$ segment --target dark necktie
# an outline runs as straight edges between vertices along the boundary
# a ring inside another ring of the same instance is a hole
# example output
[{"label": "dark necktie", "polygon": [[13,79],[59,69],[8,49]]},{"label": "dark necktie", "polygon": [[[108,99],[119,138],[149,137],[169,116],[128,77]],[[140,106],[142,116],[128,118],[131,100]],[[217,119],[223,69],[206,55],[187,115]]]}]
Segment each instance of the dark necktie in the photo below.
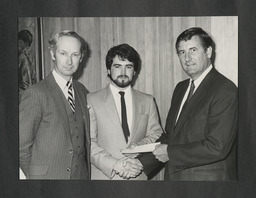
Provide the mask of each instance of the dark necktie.
[{"label": "dark necktie", "polygon": [[191,99],[195,88],[194,81],[193,79],[191,82],[189,93],[187,98],[183,106],[180,114],[175,126],[176,126],[178,122],[180,117],[181,117],[181,115],[185,110],[187,107],[187,106]]},{"label": "dark necktie", "polygon": [[191,84],[188,96],[186,102],[186,103],[190,103],[189,102],[191,99],[195,88],[194,81],[193,79],[191,82]]},{"label": "dark necktie", "polygon": [[75,104],[74,97],[72,91],[73,87],[71,82],[69,80],[66,85],[68,88],[68,102],[70,106],[72,111],[73,111],[74,114],[75,111]]},{"label": "dark necktie", "polygon": [[124,96],[125,92],[120,91],[119,93],[121,96],[121,110],[122,126],[126,142],[128,142],[128,138],[130,135],[129,129],[127,121],[127,117],[126,108]]}]

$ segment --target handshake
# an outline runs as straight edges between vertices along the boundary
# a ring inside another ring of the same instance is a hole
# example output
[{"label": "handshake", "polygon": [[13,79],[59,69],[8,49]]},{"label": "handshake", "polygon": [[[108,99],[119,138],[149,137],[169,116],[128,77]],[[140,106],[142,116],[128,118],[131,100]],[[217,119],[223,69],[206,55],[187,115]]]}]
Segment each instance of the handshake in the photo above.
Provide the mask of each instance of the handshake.
[{"label": "handshake", "polygon": [[127,179],[134,178],[141,174],[142,170],[143,170],[143,166],[138,159],[128,158],[126,157],[118,160],[117,161],[113,169],[116,173],[117,174],[124,179]]}]

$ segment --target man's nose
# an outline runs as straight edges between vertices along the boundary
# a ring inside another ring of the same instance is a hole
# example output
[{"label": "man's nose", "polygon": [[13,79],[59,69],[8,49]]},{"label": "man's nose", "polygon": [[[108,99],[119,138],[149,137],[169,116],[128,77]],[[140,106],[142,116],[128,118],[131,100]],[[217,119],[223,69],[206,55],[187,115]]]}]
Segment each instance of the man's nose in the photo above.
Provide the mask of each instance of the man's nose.
[{"label": "man's nose", "polygon": [[189,52],[185,53],[185,59],[186,61],[190,61],[191,60],[191,56]]},{"label": "man's nose", "polygon": [[68,66],[69,65],[73,64],[72,63],[72,56],[68,56],[67,59]]},{"label": "man's nose", "polygon": [[121,73],[122,72],[121,74],[124,75],[126,74],[126,67],[122,67]]}]

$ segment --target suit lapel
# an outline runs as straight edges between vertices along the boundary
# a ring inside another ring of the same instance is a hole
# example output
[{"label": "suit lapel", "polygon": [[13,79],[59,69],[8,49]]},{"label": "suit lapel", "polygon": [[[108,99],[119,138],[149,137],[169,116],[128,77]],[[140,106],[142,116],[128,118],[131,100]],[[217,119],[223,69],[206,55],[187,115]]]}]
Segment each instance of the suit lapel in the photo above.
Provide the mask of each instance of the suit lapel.
[{"label": "suit lapel", "polygon": [[[211,85],[216,72],[217,71],[213,68],[208,74],[205,78],[201,83],[193,95],[193,96],[190,101],[185,110],[184,112],[183,110],[177,122],[175,127],[174,132],[172,136],[172,139],[176,136],[181,129],[190,114],[194,109],[199,108],[200,108],[200,103],[202,99],[203,99],[210,89],[209,88]],[[183,97],[188,85],[183,87],[184,90],[182,91],[184,92]],[[180,99],[180,104],[183,98],[182,96]],[[176,114],[174,122],[176,120],[177,116],[177,114]]]},{"label": "suit lapel", "polygon": [[64,102],[61,98],[64,97],[61,89],[60,89],[53,76],[52,73],[46,78],[46,79],[48,87],[50,91],[55,102],[59,116],[61,117],[62,123],[68,136],[70,137],[70,141],[71,139],[71,134],[69,128],[69,123],[66,108]]},{"label": "suit lapel", "polygon": [[85,134],[86,140],[89,141],[90,141],[90,136],[89,132],[90,130],[89,119],[89,115],[87,107],[87,102],[85,97],[84,97],[86,93],[83,92],[83,90],[79,89],[79,87],[76,80],[73,80],[75,95],[75,100],[78,100],[80,104],[83,116],[84,125],[86,133]]},{"label": "suit lapel", "polygon": [[186,81],[182,83],[178,84],[174,91],[170,109],[167,117],[165,129],[169,136],[170,137],[172,138],[175,134],[173,133],[177,132],[174,130],[175,128],[177,118],[181,103],[187,88],[189,84],[189,80]]},{"label": "suit lapel", "polygon": [[112,93],[110,89],[109,84],[105,89],[104,100],[105,98],[105,103],[104,107],[107,113],[111,119],[113,123],[114,126],[115,124],[115,128],[122,133],[124,133],[123,132],[120,120],[116,106]]},{"label": "suit lapel", "polygon": [[142,109],[141,99],[140,98],[136,91],[133,89],[131,89],[133,106],[133,118],[131,130],[131,134],[130,141],[128,143],[129,145],[128,146],[129,148],[130,143],[133,142],[134,139],[136,139],[137,133],[136,133],[138,125],[138,124],[140,121]]}]

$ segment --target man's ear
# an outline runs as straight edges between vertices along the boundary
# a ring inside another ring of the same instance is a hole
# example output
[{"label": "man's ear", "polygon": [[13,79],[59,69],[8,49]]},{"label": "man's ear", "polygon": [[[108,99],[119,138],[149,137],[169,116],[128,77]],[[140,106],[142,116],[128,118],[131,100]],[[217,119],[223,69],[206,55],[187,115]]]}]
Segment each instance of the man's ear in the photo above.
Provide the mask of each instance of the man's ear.
[{"label": "man's ear", "polygon": [[83,59],[84,55],[85,54],[82,54],[79,61],[81,63]]},{"label": "man's ear", "polygon": [[134,77],[136,75],[136,71],[134,71],[133,74]]},{"label": "man's ear", "polygon": [[107,72],[109,76],[110,74],[111,73],[109,69],[108,68]]},{"label": "man's ear", "polygon": [[212,55],[212,48],[213,47],[209,46],[206,51],[207,57],[208,58],[210,59]]},{"label": "man's ear", "polygon": [[53,51],[51,49],[50,52],[52,60],[55,60],[55,55]]}]

